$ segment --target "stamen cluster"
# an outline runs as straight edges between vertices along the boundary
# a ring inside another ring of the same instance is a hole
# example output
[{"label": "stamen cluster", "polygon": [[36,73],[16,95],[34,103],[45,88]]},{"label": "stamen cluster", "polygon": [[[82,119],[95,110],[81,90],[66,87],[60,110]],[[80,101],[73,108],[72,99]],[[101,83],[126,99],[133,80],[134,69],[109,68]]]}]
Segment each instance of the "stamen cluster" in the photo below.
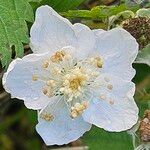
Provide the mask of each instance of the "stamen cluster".
[{"label": "stamen cluster", "polygon": [[[74,118],[81,114],[87,107],[88,103],[90,99],[89,92],[90,86],[93,86],[95,80],[100,74],[100,70],[98,70],[102,67],[103,63],[102,58],[99,56],[88,58],[84,60],[78,60],[69,53],[64,50],[59,50],[61,51],[58,51],[53,55],[45,60],[43,60],[43,62],[41,66],[45,75],[40,76],[35,74],[32,76],[32,80],[35,81],[41,80],[44,82],[44,86],[42,89],[43,94],[50,98],[56,96],[62,96],[67,105],[69,109],[72,118]],[[43,115],[46,120],[48,119],[46,118],[52,118],[48,116],[50,115]],[[111,88],[113,87],[108,87]]]}]

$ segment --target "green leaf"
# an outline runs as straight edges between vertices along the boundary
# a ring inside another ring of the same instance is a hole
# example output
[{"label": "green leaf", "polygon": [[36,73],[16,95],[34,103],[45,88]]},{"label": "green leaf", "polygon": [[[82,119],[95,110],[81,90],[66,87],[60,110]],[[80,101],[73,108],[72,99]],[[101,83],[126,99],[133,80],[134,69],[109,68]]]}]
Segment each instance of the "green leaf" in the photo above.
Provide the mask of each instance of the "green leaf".
[{"label": "green leaf", "polygon": [[[90,10],[70,10],[67,12],[63,12],[60,14],[68,18],[79,18],[86,19],[101,20],[109,17],[113,15],[115,15],[119,13],[128,9],[125,5],[121,5],[117,6],[99,6],[95,7]],[[130,9],[134,11],[134,10],[138,8],[136,7]]]},{"label": "green leaf", "polygon": [[28,0],[28,2],[34,2],[39,3],[43,0]]},{"label": "green leaf", "polygon": [[131,11],[129,10],[125,10],[127,11],[123,11],[117,14],[110,17],[109,20],[109,25],[108,23],[109,29],[117,26],[121,26],[121,22],[127,19],[132,18],[136,15]]},{"label": "green leaf", "polygon": [[150,66],[150,44],[147,45],[147,46],[140,51],[139,52],[139,53],[135,62],[136,63],[141,63],[146,64]]},{"label": "green leaf", "polygon": [[33,20],[33,12],[32,8],[28,2],[26,1],[28,0],[0,0],[0,58],[3,67],[8,65],[11,60],[12,52],[14,52],[16,53],[16,57],[22,57],[24,52],[23,49],[23,43],[28,43],[29,41],[28,34],[28,30],[27,26],[26,21],[32,22]]},{"label": "green leaf", "polygon": [[150,7],[149,9],[143,8],[141,9],[139,9],[136,13],[137,16],[140,17],[146,17],[150,18]]},{"label": "green leaf", "polygon": [[90,131],[85,134],[85,136],[83,136],[83,140],[85,143],[89,148],[89,150],[111,150],[109,149],[116,150],[133,150],[132,141],[131,137],[126,132],[116,133],[109,132],[105,131],[104,130],[94,126]]},{"label": "green leaf", "polygon": [[80,4],[84,2],[86,0],[33,0],[36,1],[41,1],[37,4],[38,3],[33,3],[32,5],[34,8],[34,10],[38,7],[42,5],[48,5],[52,7],[57,11],[59,12],[64,11],[68,11],[68,10],[77,8]]}]

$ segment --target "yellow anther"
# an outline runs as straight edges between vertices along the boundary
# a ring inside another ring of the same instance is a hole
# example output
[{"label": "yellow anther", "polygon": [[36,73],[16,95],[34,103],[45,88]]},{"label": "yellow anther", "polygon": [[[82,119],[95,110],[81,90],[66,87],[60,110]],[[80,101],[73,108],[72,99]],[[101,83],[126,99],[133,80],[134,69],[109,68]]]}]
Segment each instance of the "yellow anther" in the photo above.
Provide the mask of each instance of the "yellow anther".
[{"label": "yellow anther", "polygon": [[75,108],[80,106],[80,103],[76,103],[74,106]]},{"label": "yellow anther", "polygon": [[50,98],[54,96],[52,89],[51,91],[50,89],[46,95]]},{"label": "yellow anther", "polygon": [[43,88],[42,91],[44,95],[45,93],[45,96],[48,92],[47,88]]},{"label": "yellow anther", "polygon": [[95,58],[96,60],[96,64],[98,68],[101,68],[103,64],[103,62],[101,58],[102,57],[97,57]]},{"label": "yellow anther", "polygon": [[67,80],[72,76],[70,74],[66,74],[65,76],[65,80],[66,78]]},{"label": "yellow anther", "polygon": [[52,74],[57,75],[61,73],[61,69],[57,67],[53,67],[55,68],[52,68]]},{"label": "yellow anther", "polygon": [[72,58],[71,55],[67,54],[64,56],[64,59],[68,60]]},{"label": "yellow anther", "polygon": [[99,72],[93,72],[92,71],[91,76],[96,77],[100,76],[99,75]]},{"label": "yellow anther", "polygon": [[58,89],[60,90],[60,92],[64,93],[65,89],[66,88],[61,87],[63,88]]},{"label": "yellow anther", "polygon": [[106,95],[105,94],[101,94],[100,97],[100,99],[105,100],[106,99]]},{"label": "yellow anther", "polygon": [[46,83],[48,86],[55,87],[56,83],[54,80],[48,80]]},{"label": "yellow anther", "polygon": [[71,116],[72,118],[76,118],[78,115],[78,113],[75,109],[71,111]]},{"label": "yellow anther", "polygon": [[77,103],[72,107],[71,108],[71,117],[74,118],[78,116],[83,113],[83,112],[87,107],[87,103],[88,102],[84,101],[81,103]]},{"label": "yellow anther", "polygon": [[107,87],[110,91],[111,90],[113,89],[113,85],[109,84],[108,83]]},{"label": "yellow anther", "polygon": [[113,102],[115,101],[111,100],[109,101],[110,105],[113,105],[115,103]]},{"label": "yellow anther", "polygon": [[64,55],[65,57],[65,52],[63,51],[58,51],[52,56],[51,57],[51,61],[55,63],[57,63],[63,60]]},{"label": "yellow anther", "polygon": [[84,107],[85,110],[88,106],[88,102],[87,101],[83,101],[82,104]]},{"label": "yellow anther", "polygon": [[40,118],[41,118],[47,121],[52,121],[54,118],[54,116],[50,114],[46,113],[42,113],[41,115],[40,113]]},{"label": "yellow anther", "polygon": [[111,80],[107,77],[106,77],[103,79],[107,82],[109,82]]},{"label": "yellow anther", "polygon": [[103,64],[103,61],[101,57],[99,56],[97,57],[93,57],[89,59],[90,63],[96,67],[101,68]]},{"label": "yellow anther", "polygon": [[76,107],[71,107],[71,110],[74,110],[75,108]]},{"label": "yellow anther", "polygon": [[78,103],[76,103],[75,108],[77,112],[82,111],[84,108],[83,109],[82,104]]},{"label": "yellow anther", "polygon": [[79,75],[76,75],[74,78],[70,79],[70,88],[73,90],[78,90],[78,88],[84,84],[86,79],[86,76],[83,74]]},{"label": "yellow anther", "polygon": [[38,80],[38,76],[37,75],[33,75],[32,78],[33,81],[37,81]]},{"label": "yellow anther", "polygon": [[49,62],[44,62],[42,66],[44,68],[48,68],[49,64]]}]

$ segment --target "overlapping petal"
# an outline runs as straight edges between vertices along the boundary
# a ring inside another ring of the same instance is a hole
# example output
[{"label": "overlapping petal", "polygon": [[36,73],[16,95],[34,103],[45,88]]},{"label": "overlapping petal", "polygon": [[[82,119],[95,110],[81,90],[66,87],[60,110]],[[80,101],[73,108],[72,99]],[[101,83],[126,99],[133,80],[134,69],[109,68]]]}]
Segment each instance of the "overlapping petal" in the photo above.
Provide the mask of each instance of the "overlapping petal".
[{"label": "overlapping petal", "polygon": [[80,23],[77,23],[73,25],[73,28],[75,32],[77,39],[78,44],[76,48],[77,48],[80,53],[80,57],[82,58],[86,58],[88,56],[92,54],[95,49],[95,46],[96,38],[94,34],[90,28],[85,25],[84,25]]},{"label": "overlapping petal", "polygon": [[84,57],[88,55],[93,51],[95,44],[95,40],[94,33],[86,26],[78,23],[73,25],[70,22],[70,21],[62,17],[50,7],[48,6],[42,6],[37,9],[36,14],[35,22],[31,28],[31,32],[30,33],[31,37],[30,39],[31,43],[30,44],[34,53],[54,52],[57,50],[61,49],[63,47],[70,46],[74,47],[79,50]]},{"label": "overlapping petal", "polygon": [[[85,112],[83,116],[85,120],[86,121],[95,125],[108,131],[121,131],[126,130],[130,128],[137,122],[138,118],[138,109],[134,100],[133,97],[135,90],[135,86],[132,82],[126,81],[120,78],[121,77],[116,77],[112,75],[109,75],[110,79],[110,81],[109,81],[113,87],[112,90],[108,89],[107,90],[107,85],[101,89],[96,89],[98,95],[95,95],[95,96],[89,107]],[[108,76],[108,74],[106,74],[102,77],[104,77]],[[101,82],[102,79],[99,78]]]},{"label": "overlapping petal", "polygon": [[114,28],[114,29],[104,32],[98,35],[98,31],[97,34],[97,51],[102,55],[104,60],[103,70],[106,74],[107,73],[113,74],[122,78],[125,80],[131,81],[135,74],[135,70],[132,68],[132,64],[136,57],[138,52],[138,44],[134,38],[132,37],[130,33],[121,28]]},{"label": "overlapping petal", "polygon": [[[42,70],[42,64],[43,58],[47,57],[47,54],[40,55],[38,54],[31,54],[19,59],[19,58],[15,60],[10,64],[8,69],[3,78],[3,83],[5,90],[9,93],[11,93],[11,96],[16,98],[24,100],[27,107],[34,109],[40,109],[47,104],[48,99],[49,100],[42,92],[42,88],[44,84],[45,83],[41,80],[40,80],[35,83],[32,79],[33,76],[38,74],[38,75],[42,73],[44,74],[44,70]],[[27,105],[26,103],[27,101]]]},{"label": "overlapping petal", "polygon": [[72,45],[70,46],[75,46],[77,42],[76,36],[73,29],[72,24],[66,19],[62,17],[50,7],[48,6],[40,6],[36,11],[36,16],[35,21],[32,27],[31,28],[30,34],[31,36],[30,40],[31,42],[32,51],[36,53],[40,53],[52,51],[53,52],[62,48],[62,47]]},{"label": "overlapping petal", "polygon": [[[61,145],[66,144],[72,141],[75,141],[87,131],[90,130],[91,126],[92,125],[86,122],[85,122],[81,116],[74,119],[73,120],[70,116],[70,114],[65,102],[61,99],[55,98],[54,99],[50,99],[50,102],[48,106],[46,107],[39,113],[39,122],[36,127],[37,132],[38,132],[43,139],[46,144],[49,145],[56,145],[54,144]],[[53,115],[53,119],[51,121],[47,121],[41,118],[40,117],[41,116],[45,115],[43,114],[52,115]]]}]

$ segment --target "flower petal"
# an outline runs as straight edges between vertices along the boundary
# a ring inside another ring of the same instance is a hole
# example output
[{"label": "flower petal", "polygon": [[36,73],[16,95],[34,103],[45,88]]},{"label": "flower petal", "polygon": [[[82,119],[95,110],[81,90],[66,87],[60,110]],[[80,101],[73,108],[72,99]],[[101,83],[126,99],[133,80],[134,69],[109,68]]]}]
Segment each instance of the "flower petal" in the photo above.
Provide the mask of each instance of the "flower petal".
[{"label": "flower petal", "polygon": [[97,48],[99,52],[102,56],[104,60],[103,71],[104,72],[110,73],[118,76],[124,79],[125,80],[131,80],[135,74],[135,70],[132,68],[132,64],[136,57],[138,52],[138,44],[134,38],[128,32],[123,29],[119,28],[115,28],[106,32],[101,33],[97,39]]},{"label": "flower petal", "polygon": [[97,39],[98,38],[100,37],[98,36],[102,36],[99,34],[103,33],[108,32],[102,29],[95,29],[91,31],[95,32],[94,33]]},{"label": "flower petal", "polygon": [[80,59],[83,55],[84,58],[92,52],[94,48],[95,44],[95,38],[94,34],[91,29],[84,25],[79,23],[77,23],[73,25],[67,19],[62,17],[50,7],[48,6],[42,6],[37,9],[35,21],[31,29],[31,36],[30,40],[31,42],[30,44],[32,49],[34,53],[41,53],[51,51],[55,52],[57,50],[61,49],[62,47],[71,46],[77,48],[80,53]]},{"label": "flower petal", "polygon": [[[46,105],[46,102],[48,102],[49,98],[42,93],[42,88],[44,84],[44,82],[40,80],[36,81],[33,81],[32,77],[38,72],[39,73],[44,73],[41,66],[42,59],[46,57],[48,55],[46,54],[42,55],[36,54],[31,54],[26,56],[21,59],[19,58],[11,62],[7,71],[4,75],[3,78],[3,85],[5,89],[8,93],[11,93],[11,96],[16,98],[21,99],[25,101],[25,105],[30,108],[35,109],[39,109]],[[30,107],[29,104],[30,102],[34,104],[30,104]],[[33,108],[31,107],[32,105],[33,107]],[[35,102],[37,101],[38,103]]]},{"label": "flower petal", "polygon": [[111,90],[104,87],[103,89],[97,89],[97,94],[89,107],[85,112],[83,116],[85,120],[86,121],[95,125],[108,131],[121,131],[126,130],[130,128],[137,122],[138,118],[138,108],[135,103],[133,97],[135,91],[135,87],[133,83],[121,79],[121,78],[110,75],[110,82],[112,86],[113,84],[113,89]]},{"label": "flower petal", "polygon": [[53,51],[53,52],[60,49],[65,46],[71,46],[75,47],[76,43],[76,37],[72,24],[66,19],[62,17],[50,7],[48,6],[42,6],[37,9],[36,14],[35,22],[31,28],[31,33],[30,31],[31,39],[30,37],[31,44],[30,44],[34,53],[42,53],[46,52]]},{"label": "flower petal", "polygon": [[[91,126],[91,124],[85,122],[82,117],[77,117],[76,119],[72,119],[69,114],[66,103],[64,103],[63,99],[53,99],[53,102],[52,102],[39,113],[39,122],[36,127],[37,132],[38,132],[43,139],[47,146],[48,145],[56,145],[54,144],[60,145],[67,144],[71,142],[76,140],[83,135],[86,131],[90,130]],[[52,120],[47,120],[47,121],[43,119],[44,114],[50,115],[54,116]],[[41,115],[42,117],[40,117]]]},{"label": "flower petal", "polygon": [[39,110],[43,108],[49,103],[50,99],[51,98],[45,97],[41,98],[40,98],[36,100],[26,101],[24,101],[24,104],[28,109]]},{"label": "flower petal", "polygon": [[87,26],[80,23],[75,23],[73,26],[74,30],[76,34],[78,43],[77,48],[80,53],[80,57],[85,58],[93,52],[94,49],[95,51],[95,43],[96,41],[95,36],[92,30],[88,27]]}]

